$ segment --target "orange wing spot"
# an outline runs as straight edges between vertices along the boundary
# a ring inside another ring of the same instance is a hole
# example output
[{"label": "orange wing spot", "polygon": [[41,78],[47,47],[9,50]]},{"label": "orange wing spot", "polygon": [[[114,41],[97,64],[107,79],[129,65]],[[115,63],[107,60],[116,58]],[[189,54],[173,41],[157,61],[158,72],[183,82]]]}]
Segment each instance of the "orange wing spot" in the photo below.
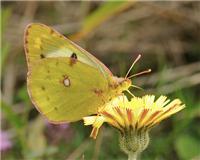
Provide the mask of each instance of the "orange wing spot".
[{"label": "orange wing spot", "polygon": [[78,61],[76,59],[72,58],[70,58],[70,66],[72,66]]},{"label": "orange wing spot", "polygon": [[93,89],[93,91],[97,96],[101,96],[103,94],[103,90],[99,89]]},{"label": "orange wing spot", "polygon": [[59,81],[66,87],[69,87],[71,84],[69,77],[67,75],[63,75],[64,79]]}]

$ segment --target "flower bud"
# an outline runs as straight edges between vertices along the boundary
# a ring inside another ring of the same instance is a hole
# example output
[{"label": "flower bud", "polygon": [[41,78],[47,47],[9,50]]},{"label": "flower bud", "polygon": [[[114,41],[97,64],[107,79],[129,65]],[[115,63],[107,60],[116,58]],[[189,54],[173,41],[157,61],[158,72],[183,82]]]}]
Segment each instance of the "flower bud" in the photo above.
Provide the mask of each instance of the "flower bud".
[{"label": "flower bud", "polygon": [[129,155],[129,154],[133,154],[137,155],[146,149],[149,143],[149,135],[148,131],[143,131],[135,130],[132,128],[128,130],[127,129],[124,133],[120,133],[120,136],[119,141],[121,150],[125,152],[125,153]]}]

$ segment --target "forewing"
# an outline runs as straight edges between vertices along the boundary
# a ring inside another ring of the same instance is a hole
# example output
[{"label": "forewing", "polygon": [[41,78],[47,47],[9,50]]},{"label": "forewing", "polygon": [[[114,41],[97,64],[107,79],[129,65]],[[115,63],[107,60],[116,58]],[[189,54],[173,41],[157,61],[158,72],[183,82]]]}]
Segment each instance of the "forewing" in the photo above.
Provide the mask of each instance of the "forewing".
[{"label": "forewing", "polygon": [[97,109],[104,104],[104,100],[102,95],[97,93],[107,92],[108,83],[100,71],[88,65],[78,61],[72,67],[70,64],[70,58],[45,58],[38,61],[37,65],[30,70],[28,76],[28,86],[29,94],[34,104],[40,112],[48,118],[52,122],[57,123],[66,122],[70,122],[79,120],[83,117],[92,114],[97,113]]},{"label": "forewing", "polygon": [[38,60],[42,58],[53,57],[71,57],[74,52],[77,56],[79,61],[80,61],[91,66],[96,68],[102,72],[104,76],[108,77],[108,75],[112,75],[112,74],[106,66],[93,56],[89,53],[56,31],[49,27],[45,25],[37,23],[28,26],[25,32],[25,44],[26,56],[29,68],[34,65],[35,61],[37,63]]}]

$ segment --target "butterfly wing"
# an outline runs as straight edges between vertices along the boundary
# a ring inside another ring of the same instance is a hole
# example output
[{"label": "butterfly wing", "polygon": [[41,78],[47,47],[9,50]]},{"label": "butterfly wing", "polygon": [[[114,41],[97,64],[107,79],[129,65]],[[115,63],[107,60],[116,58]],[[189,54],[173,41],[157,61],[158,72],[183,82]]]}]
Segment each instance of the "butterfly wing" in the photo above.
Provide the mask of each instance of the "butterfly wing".
[{"label": "butterfly wing", "polygon": [[95,68],[83,63],[79,61],[73,66],[70,65],[70,58],[60,58],[46,58],[39,60],[36,66],[32,67],[28,75],[28,86],[29,94],[34,104],[41,113],[47,117],[50,121],[55,123],[66,122],[70,122],[78,120],[87,115],[97,113],[97,109],[102,106],[109,96],[110,95],[104,95],[104,93],[107,94],[108,87],[108,83],[100,71]]},{"label": "butterfly wing", "polygon": [[112,74],[107,67],[92,55],[71,41],[53,29],[43,24],[35,23],[33,23],[28,26],[25,32],[25,46],[26,56],[29,68],[35,64],[40,59],[46,57],[71,57],[73,53],[77,55],[78,60],[84,63],[96,68],[102,72],[105,78],[108,78],[108,76],[112,75]]},{"label": "butterfly wing", "polygon": [[50,121],[55,123],[76,121],[81,119],[81,118],[90,114],[97,113],[97,109],[101,107],[112,98],[123,91],[124,87],[119,90],[117,87],[118,84],[116,78],[113,77],[111,72],[98,60],[93,56],[54,30],[53,29],[42,24],[32,24],[27,27],[25,34],[25,48],[28,67],[28,88],[29,94],[34,104],[42,114],[46,116]]}]

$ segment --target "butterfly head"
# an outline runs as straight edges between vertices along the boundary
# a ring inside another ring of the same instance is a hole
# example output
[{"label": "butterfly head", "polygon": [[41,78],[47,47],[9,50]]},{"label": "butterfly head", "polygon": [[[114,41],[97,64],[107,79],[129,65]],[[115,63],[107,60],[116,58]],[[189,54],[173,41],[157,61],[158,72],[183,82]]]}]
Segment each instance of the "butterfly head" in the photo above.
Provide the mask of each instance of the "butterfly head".
[{"label": "butterfly head", "polygon": [[122,78],[121,82],[120,80],[119,82],[119,86],[121,86],[121,88],[127,90],[131,85],[132,81],[130,79],[126,78]]},{"label": "butterfly head", "polygon": [[127,89],[131,86],[131,82],[132,83],[130,79],[126,78],[118,77],[113,77],[114,79],[114,83],[113,87],[117,89],[115,90],[119,91],[117,92],[120,93],[125,90],[129,90]]}]

